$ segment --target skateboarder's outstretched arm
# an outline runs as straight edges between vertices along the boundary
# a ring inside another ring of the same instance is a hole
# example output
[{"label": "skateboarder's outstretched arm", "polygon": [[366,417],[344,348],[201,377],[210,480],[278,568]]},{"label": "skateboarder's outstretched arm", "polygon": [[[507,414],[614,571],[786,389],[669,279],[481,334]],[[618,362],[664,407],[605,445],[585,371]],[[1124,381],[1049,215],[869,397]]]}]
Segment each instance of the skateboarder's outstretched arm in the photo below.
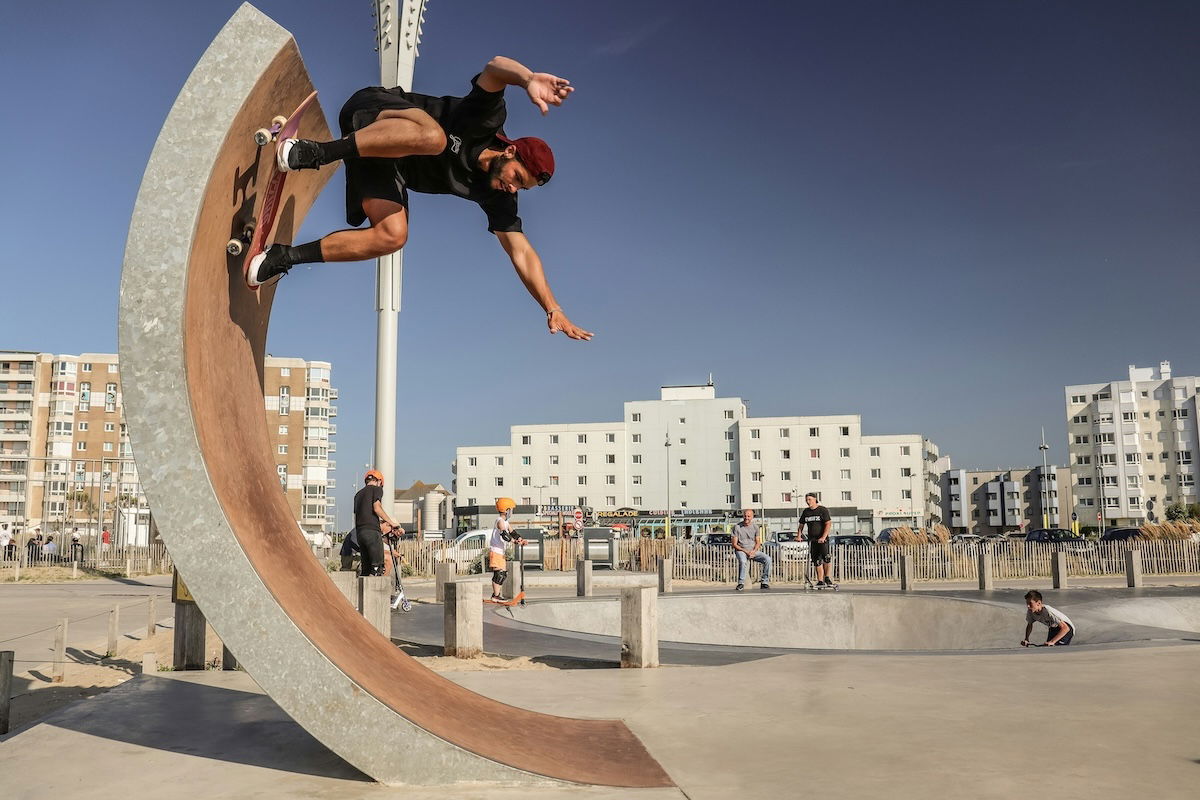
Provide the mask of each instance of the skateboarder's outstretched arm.
[{"label": "skateboarder's outstretched arm", "polygon": [[547,323],[550,333],[564,332],[570,339],[590,340],[594,334],[573,324],[558,305],[546,279],[540,258],[524,233],[516,232],[496,231],[495,235],[511,261],[521,280],[531,295],[547,313]]},{"label": "skateboarder's outstretched arm", "polygon": [[531,101],[541,110],[542,114],[547,114],[550,105],[559,106],[574,90],[566,79],[547,73],[536,73],[515,60],[501,56],[495,56],[486,66],[477,81],[480,88],[491,93],[501,91],[507,86],[519,86],[525,89]]}]

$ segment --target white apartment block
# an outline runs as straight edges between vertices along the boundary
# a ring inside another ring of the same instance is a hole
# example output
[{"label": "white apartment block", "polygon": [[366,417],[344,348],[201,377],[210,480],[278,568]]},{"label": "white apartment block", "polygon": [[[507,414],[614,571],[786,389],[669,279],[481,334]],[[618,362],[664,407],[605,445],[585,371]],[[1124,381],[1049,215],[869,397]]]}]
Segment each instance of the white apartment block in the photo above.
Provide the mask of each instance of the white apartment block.
[{"label": "white apartment block", "polygon": [[1176,502],[1197,503],[1195,458],[1200,454],[1200,441],[1197,436],[1197,377],[1172,377],[1170,362],[1162,361],[1158,368],[1129,367],[1128,380],[1068,386],[1064,389],[1074,509],[1083,525],[1096,525],[1100,514],[1105,526],[1137,525],[1162,519],[1165,508]]},{"label": "white apartment block", "polygon": [[705,510],[735,511],[749,505],[773,528],[794,526],[806,492],[815,491],[834,516],[839,530],[875,532],[897,524],[929,525],[941,520],[936,445],[919,435],[863,436],[859,415],[750,418],[741,397],[717,397],[712,385],[662,387],[659,400],[625,402],[622,422],[512,426],[508,445],[458,447],[454,464],[456,497],[463,508],[491,505],[498,496],[508,496],[525,506],[580,506],[599,513],[621,509],[671,509],[673,516],[695,515]]},{"label": "white apartment block", "polygon": [[[89,353],[66,355],[21,351],[0,351],[0,521],[15,529],[45,528],[52,531],[76,526],[85,531],[109,526],[122,542],[126,530],[139,537],[146,536],[148,512],[124,419],[120,372],[116,354]],[[265,398],[270,435],[282,487],[302,529],[313,534],[334,526],[330,453],[336,448],[333,442],[336,391],[330,387],[330,363],[267,357]]]}]

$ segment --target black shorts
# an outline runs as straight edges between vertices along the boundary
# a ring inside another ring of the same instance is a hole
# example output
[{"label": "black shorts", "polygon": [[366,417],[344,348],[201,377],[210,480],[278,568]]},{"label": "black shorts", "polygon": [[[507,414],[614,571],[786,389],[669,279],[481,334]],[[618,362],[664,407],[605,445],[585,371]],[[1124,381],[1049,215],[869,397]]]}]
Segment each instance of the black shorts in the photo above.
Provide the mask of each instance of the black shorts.
[{"label": "black shorts", "polygon": [[[345,159],[346,183],[346,220],[351,225],[357,227],[367,219],[362,206],[364,199],[382,199],[392,201],[408,208],[408,192],[399,167],[399,159],[358,157]],[[356,92],[346,101],[339,114],[339,126],[344,137],[374,122],[382,110],[421,109],[418,105],[409,100],[402,91],[369,86]]]},{"label": "black shorts", "polygon": [[813,564],[818,565],[830,563],[831,560],[829,550],[828,541],[824,542],[819,542],[815,540],[810,540],[810,557]]},{"label": "black shorts", "polygon": [[[1076,630],[1072,627],[1070,631],[1057,642],[1055,646],[1065,646],[1071,644],[1075,631]],[[1047,635],[1047,643],[1058,633],[1060,626],[1055,626],[1049,627]]]}]

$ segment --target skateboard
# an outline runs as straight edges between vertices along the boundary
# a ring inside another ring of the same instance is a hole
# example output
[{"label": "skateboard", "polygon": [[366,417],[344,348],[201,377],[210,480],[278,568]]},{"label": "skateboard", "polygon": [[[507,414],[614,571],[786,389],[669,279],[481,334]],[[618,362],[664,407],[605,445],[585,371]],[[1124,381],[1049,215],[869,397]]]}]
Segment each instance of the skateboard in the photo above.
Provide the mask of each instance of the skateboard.
[{"label": "skateboard", "polygon": [[484,599],[485,603],[509,607],[520,604],[524,604],[525,593],[522,590],[519,594],[510,600],[496,600],[489,598]]},{"label": "skateboard", "polygon": [[[230,239],[226,246],[227,253],[232,256],[245,255],[243,266],[243,279],[252,259],[268,247],[269,237],[273,230],[287,174],[279,170],[275,152],[271,156],[270,178],[260,200],[256,202],[257,214],[245,225],[241,234]],[[288,117],[276,116],[268,127],[256,130],[253,135],[254,141],[261,148],[275,141],[277,150],[288,138],[296,138],[304,112],[310,107],[318,94],[314,90]],[[247,288],[257,292],[258,287],[251,287],[247,281]]]}]

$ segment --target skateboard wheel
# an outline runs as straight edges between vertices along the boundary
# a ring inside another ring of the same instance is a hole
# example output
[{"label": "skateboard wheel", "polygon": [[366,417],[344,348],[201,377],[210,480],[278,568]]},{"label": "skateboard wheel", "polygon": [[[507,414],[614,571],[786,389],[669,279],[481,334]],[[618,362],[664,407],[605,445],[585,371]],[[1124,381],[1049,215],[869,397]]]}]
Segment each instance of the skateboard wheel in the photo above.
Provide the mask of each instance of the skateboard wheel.
[{"label": "skateboard wheel", "polygon": [[244,249],[244,244],[242,240],[237,238],[234,238],[229,240],[226,246],[227,253],[234,256],[241,255]]},{"label": "skateboard wheel", "polygon": [[272,135],[271,131],[265,128],[261,128],[256,130],[253,137],[257,145],[264,146],[272,140]]},{"label": "skateboard wheel", "polygon": [[283,116],[275,116],[272,121],[272,127],[276,129],[281,129],[287,122],[288,118]]}]

